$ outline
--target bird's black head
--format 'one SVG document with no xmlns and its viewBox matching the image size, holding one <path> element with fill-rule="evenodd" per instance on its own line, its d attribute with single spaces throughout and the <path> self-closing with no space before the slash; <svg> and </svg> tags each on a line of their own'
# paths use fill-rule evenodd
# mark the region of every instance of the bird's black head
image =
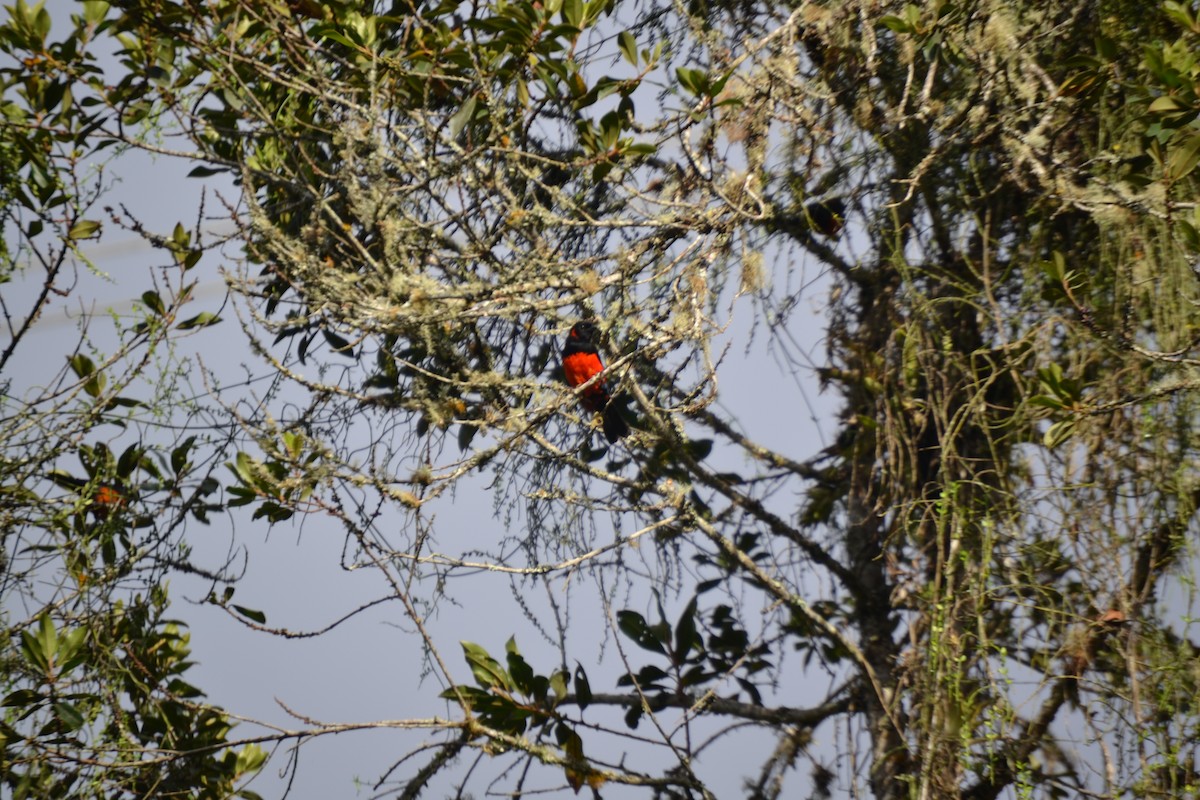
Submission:
<svg viewBox="0 0 1200 800">
<path fill-rule="evenodd" d="M 571 329 L 568 335 L 568 341 L 574 343 L 595 345 L 599 343 L 599 331 L 597 327 L 594 323 L 587 321 L 579 321 Z"/>
</svg>

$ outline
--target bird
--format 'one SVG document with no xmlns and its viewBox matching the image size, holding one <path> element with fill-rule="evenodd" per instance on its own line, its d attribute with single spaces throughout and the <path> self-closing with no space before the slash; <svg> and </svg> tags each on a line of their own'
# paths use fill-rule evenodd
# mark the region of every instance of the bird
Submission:
<svg viewBox="0 0 1200 800">
<path fill-rule="evenodd" d="M 579 321 L 572 326 L 562 347 L 562 365 L 566 382 L 574 388 L 585 384 L 605 368 L 598 348 L 599 332 L 595 324 L 587 321 Z M 611 445 L 630 433 L 630 429 L 621 412 L 619 401 L 615 403 L 605 381 L 597 380 L 582 392 L 581 403 L 589 412 L 602 414 L 603 430 L 606 438 Z"/>
<path fill-rule="evenodd" d="M 128 498 L 122 490 L 110 484 L 101 484 L 97 489 L 91 500 L 90 509 L 97 519 L 107 519 L 117 513 L 123 511 L 128 504 Z"/>
<path fill-rule="evenodd" d="M 839 197 L 828 200 L 811 202 L 805 207 L 805 211 L 813 230 L 829 238 L 836 238 L 841 231 L 845 222 L 846 206 L 845 201 Z"/>
</svg>

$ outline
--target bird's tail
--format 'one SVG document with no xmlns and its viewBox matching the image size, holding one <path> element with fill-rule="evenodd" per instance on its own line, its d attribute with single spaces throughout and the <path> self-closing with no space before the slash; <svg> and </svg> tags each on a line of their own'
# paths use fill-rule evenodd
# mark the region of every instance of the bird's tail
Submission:
<svg viewBox="0 0 1200 800">
<path fill-rule="evenodd" d="M 613 399 L 604 409 L 602 418 L 604 434 L 609 443 L 613 443 L 630 434 L 630 428 L 624 414 L 623 405 L 620 397 Z"/>
</svg>

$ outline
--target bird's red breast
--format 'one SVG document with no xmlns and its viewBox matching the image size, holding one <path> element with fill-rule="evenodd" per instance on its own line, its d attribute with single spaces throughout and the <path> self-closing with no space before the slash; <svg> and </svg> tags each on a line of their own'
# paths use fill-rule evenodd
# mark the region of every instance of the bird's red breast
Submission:
<svg viewBox="0 0 1200 800">
<path fill-rule="evenodd" d="M 598 353 L 594 352 L 578 351 L 564 356 L 562 362 L 566 381 L 572 387 L 577 387 L 587 382 L 603 370 L 603 363 Z M 596 382 L 585 390 L 582 396 L 582 402 L 589 411 L 599 411 L 608 403 L 608 391 L 602 382 Z"/>
</svg>

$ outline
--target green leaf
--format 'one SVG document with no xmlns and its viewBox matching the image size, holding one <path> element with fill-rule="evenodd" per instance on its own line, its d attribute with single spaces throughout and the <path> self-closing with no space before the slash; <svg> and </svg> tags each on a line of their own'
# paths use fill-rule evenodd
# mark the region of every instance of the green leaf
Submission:
<svg viewBox="0 0 1200 800">
<path fill-rule="evenodd" d="M 294 459 L 298 459 L 303 451 L 305 439 L 304 434 L 298 431 L 285 431 L 281 437 L 285 449 L 288 455 Z"/>
<path fill-rule="evenodd" d="M 449 123 L 450 132 L 453 137 L 457 137 L 471 120 L 474 118 L 476 112 L 477 100 L 474 95 L 467 99 L 461 108 L 450 118 Z"/>
<path fill-rule="evenodd" d="M 628 31 L 622 31 L 618 37 L 618 43 L 620 51 L 628 62 L 635 67 L 638 65 L 638 58 L 637 43 L 635 37 Z"/>
<path fill-rule="evenodd" d="M 460 450 L 460 452 L 465 452 L 470 448 L 471 442 L 479 430 L 479 426 L 472 424 L 461 424 L 459 428 L 457 439 Z"/>
<path fill-rule="evenodd" d="M 1061 284 L 1066 274 L 1065 257 L 1061 252 L 1055 251 L 1052 255 L 1051 259 L 1040 262 L 1039 266 L 1045 276 L 1052 282 L 1057 284 Z"/>
<path fill-rule="evenodd" d="M 755 685 L 746 679 L 738 677 L 736 680 L 742 688 L 746 691 L 754 705 L 762 705 L 762 700 L 761 693 Z"/>
<path fill-rule="evenodd" d="M 465 701 L 466 706 L 474 707 L 481 702 L 487 702 L 490 697 L 488 693 L 476 687 L 459 685 L 450 687 L 442 691 L 438 696 L 440 698 L 462 703 Z"/>
<path fill-rule="evenodd" d="M 87 637 L 88 630 L 82 626 L 72 630 L 60 639 L 59 646 L 58 665 L 59 675 L 65 675 L 85 661 L 89 654 L 83 646 Z"/>
<path fill-rule="evenodd" d="M 1176 219 L 1175 223 L 1179 232 L 1187 245 L 1193 252 L 1200 251 L 1200 231 L 1191 223 L 1183 219 Z"/>
<path fill-rule="evenodd" d="M 673 659 L 677 665 L 683 663 L 692 649 L 701 647 L 702 643 L 697 631 L 696 620 L 697 598 L 693 597 L 678 619 L 675 631 L 675 643 Z"/>
<path fill-rule="evenodd" d="M 896 33 L 910 33 L 914 30 L 907 21 L 900 17 L 891 15 L 880 18 L 880 24 L 892 31 Z"/>
<path fill-rule="evenodd" d="M 68 239 L 73 241 L 90 238 L 97 234 L 101 227 L 101 222 L 93 220 L 80 220 L 73 224 L 69 230 L 67 235 Z"/>
<path fill-rule="evenodd" d="M 714 82 L 712 82 L 709 88 L 709 93 L 714 96 L 720 94 L 723 90 L 728 81 L 734 73 L 734 70 L 728 71 Z"/>
<path fill-rule="evenodd" d="M 190 463 L 188 459 L 189 453 L 196 440 L 196 436 L 192 436 L 171 451 L 170 460 L 172 470 L 177 476 L 181 476 L 190 468 Z"/>
<path fill-rule="evenodd" d="M 235 771 L 238 776 L 243 776 L 257 771 L 265 764 L 267 757 L 267 752 L 257 745 L 252 743 L 245 746 L 239 750 L 237 755 Z M 243 797 L 248 796 L 242 792 Z"/>
<path fill-rule="evenodd" d="M 574 674 L 573 686 L 578 706 L 581 710 L 585 709 L 591 703 L 593 695 L 588 679 L 582 665 L 577 662 Z"/>
<path fill-rule="evenodd" d="M 31 705 L 40 703 L 44 697 L 33 689 L 21 689 L 12 692 L 3 699 L 0 703 L 0 707 L 24 708 Z"/>
<path fill-rule="evenodd" d="M 582 0 L 564 0 L 562 7 L 562 15 L 563 19 L 567 24 L 577 28 L 581 28 L 584 16 Z"/>
<path fill-rule="evenodd" d="M 87 378 L 95 372 L 95 366 L 93 361 L 87 356 L 81 353 L 77 353 L 69 358 L 68 362 L 75 375 L 80 378 Z"/>
<path fill-rule="evenodd" d="M 310 34 L 315 38 L 324 38 L 341 44 L 352 49 L 357 49 L 360 45 L 333 25 L 327 24 L 321 24 L 311 29 Z"/>
<path fill-rule="evenodd" d="M 683 673 L 679 680 L 679 684 L 684 687 L 692 687 L 706 682 L 715 676 L 715 673 L 705 669 L 699 665 L 694 665 Z"/>
<path fill-rule="evenodd" d="M 231 486 L 226 490 L 230 498 L 226 504 L 231 508 L 242 507 L 250 504 L 256 501 L 258 497 L 257 493 L 251 489 L 235 486 Z"/>
<path fill-rule="evenodd" d="M 1031 404 L 1055 410 L 1062 410 L 1066 405 L 1059 399 L 1055 397 L 1047 395 L 1037 395 L 1030 398 L 1028 402 Z"/>
<path fill-rule="evenodd" d="M 71 475 L 61 470 L 57 469 L 46 474 L 47 478 L 56 485 L 69 491 L 78 492 L 87 485 L 87 481 Z"/>
<path fill-rule="evenodd" d="M 294 516 L 294 511 L 283 506 L 276 502 L 269 501 L 263 503 L 252 515 L 253 520 L 265 518 L 271 523 L 275 523 L 285 521 Z"/>
<path fill-rule="evenodd" d="M 619 115 L 615 112 L 608 112 L 600 119 L 601 140 L 606 150 L 610 150 L 617 144 L 622 128 L 622 124 Z"/>
<path fill-rule="evenodd" d="M 354 358 L 353 346 L 349 340 L 329 330 L 322 330 L 323 336 L 334 352 Z"/>
<path fill-rule="evenodd" d="M 176 325 L 177 330 L 188 330 L 197 329 L 214 325 L 219 324 L 222 320 L 218 315 L 211 312 L 203 312 L 199 314 L 181 322 Z"/>
<path fill-rule="evenodd" d="M 1171 180 L 1176 181 L 1180 180 L 1192 172 L 1200 161 L 1200 134 L 1192 134 L 1180 147 L 1172 148 L 1168 158 L 1166 170 Z"/>
<path fill-rule="evenodd" d="M 1119 56 L 1119 49 L 1116 42 L 1112 38 L 1102 35 L 1095 36 L 1095 43 L 1097 54 L 1106 61 L 1113 61 Z"/>
<path fill-rule="evenodd" d="M 266 623 L 266 615 L 261 611 L 234 604 L 230 607 L 237 613 L 261 625 Z"/>
<path fill-rule="evenodd" d="M 88 380 L 84 384 L 83 389 L 91 397 L 96 398 L 100 396 L 104 390 L 107 384 L 107 379 L 103 373 L 97 372 Z"/>
<path fill-rule="evenodd" d="M 485 649 L 474 643 L 463 641 L 461 643 L 466 660 L 478 684 L 485 689 L 501 688 L 511 692 L 513 688 L 512 682 L 509 676 L 497 661 L 490 656 Z"/>
<path fill-rule="evenodd" d="M 555 696 L 555 700 L 554 705 L 557 705 L 567 694 L 567 683 L 569 676 L 566 670 L 557 670 L 550 677 L 550 686 Z"/>
<path fill-rule="evenodd" d="M 1040 381 L 1053 393 L 1060 396 L 1063 394 L 1062 386 L 1063 380 L 1063 372 L 1061 366 L 1056 363 L 1052 363 L 1046 367 L 1037 369 L 1037 373 Z"/>
<path fill-rule="evenodd" d="M 229 465 L 241 482 L 248 486 L 254 486 L 261 469 L 261 464 L 252 456 L 244 451 L 239 451 L 237 454 L 233 463 Z"/>
<path fill-rule="evenodd" d="M 661 690 L 660 681 L 671 677 L 665 671 L 651 663 L 637 670 L 637 675 L 626 674 L 621 676 L 617 681 L 617 686 L 631 686 L 635 684 L 641 687 L 642 691 Z"/>
<path fill-rule="evenodd" d="M 700 97 L 709 95 L 710 82 L 707 73 L 699 70 L 680 67 L 676 69 L 676 76 L 682 86 L 690 93 Z"/>
<path fill-rule="evenodd" d="M 190 235 L 181 222 L 177 222 L 172 231 L 171 239 L 171 243 L 177 249 L 185 249 L 189 246 L 191 239 Z"/>
<path fill-rule="evenodd" d="M 58 652 L 58 637 L 53 622 L 48 614 L 43 614 L 40 619 L 38 633 L 37 637 L 43 652 L 49 662 L 54 660 Z"/>
<path fill-rule="evenodd" d="M 145 306 L 159 316 L 165 315 L 165 308 L 161 298 L 157 292 L 151 290 L 143 293 L 141 299 Z"/>
<path fill-rule="evenodd" d="M 132 398 L 118 396 L 110 399 L 103 408 L 106 410 L 117 407 L 134 408 L 148 408 L 147 404 L 143 401 Z"/>
<path fill-rule="evenodd" d="M 222 168 L 219 168 L 203 166 L 197 166 L 190 171 L 187 175 L 187 177 L 207 177 L 223 173 L 228 171 Z"/>
<path fill-rule="evenodd" d="M 1050 426 L 1044 435 L 1043 440 L 1044 445 L 1048 448 L 1053 449 L 1073 435 L 1075 426 L 1075 420 L 1071 419 L 1057 422 Z"/>
<path fill-rule="evenodd" d="M 599 18 L 601 13 L 608 11 L 611 15 L 613 0 L 589 0 L 585 3 L 583 24 L 590 26 Z"/>
<path fill-rule="evenodd" d="M 26 663 L 36 672 L 46 675 L 50 674 L 50 665 L 53 658 L 56 642 L 53 638 L 53 627 L 47 615 L 42 616 L 39 627 L 39 635 L 27 630 L 21 631 L 21 643 L 20 647 Z M 48 642 L 45 635 L 48 625 L 50 637 Z"/>
<path fill-rule="evenodd" d="M 561 721 L 556 728 L 556 737 L 568 760 L 568 764 L 564 766 L 566 781 L 577 794 L 588 779 L 589 773 L 583 750 L 582 740 L 576 732 Z"/>
<path fill-rule="evenodd" d="M 508 672 L 516 689 L 524 695 L 530 697 L 535 696 L 535 674 L 532 668 L 518 652 L 512 651 L 507 654 Z"/>
<path fill-rule="evenodd" d="M 629 610 L 617 611 L 618 628 L 637 645 L 652 652 L 665 655 L 666 652 L 662 644 L 654 634 L 642 615 L 635 611 Z"/>
<path fill-rule="evenodd" d="M 50 32 L 52 19 L 48 11 L 39 3 L 37 7 L 37 13 L 34 20 L 34 28 L 40 39 L 44 41 Z"/>
<path fill-rule="evenodd" d="M 71 731 L 79 730 L 84 724 L 84 719 L 82 715 L 74 705 L 63 701 L 54 704 L 54 709 L 56 717 L 60 720 L 67 729 Z"/>
<path fill-rule="evenodd" d="M 1164 95 L 1157 98 L 1150 104 L 1147 110 L 1151 113 L 1167 113 L 1179 111 L 1183 109 L 1182 104 L 1173 96 Z"/>
<path fill-rule="evenodd" d="M 94 25 L 102 21 L 106 15 L 110 7 L 110 3 L 102 0 L 85 0 L 82 4 L 84 11 L 84 21 L 91 25 Z"/>
<path fill-rule="evenodd" d="M 116 472 L 119 477 L 125 479 L 129 478 L 133 472 L 142 462 L 145 455 L 144 449 L 139 444 L 134 444 L 129 446 L 121 455 L 118 460 L 116 468 Z"/>
</svg>

